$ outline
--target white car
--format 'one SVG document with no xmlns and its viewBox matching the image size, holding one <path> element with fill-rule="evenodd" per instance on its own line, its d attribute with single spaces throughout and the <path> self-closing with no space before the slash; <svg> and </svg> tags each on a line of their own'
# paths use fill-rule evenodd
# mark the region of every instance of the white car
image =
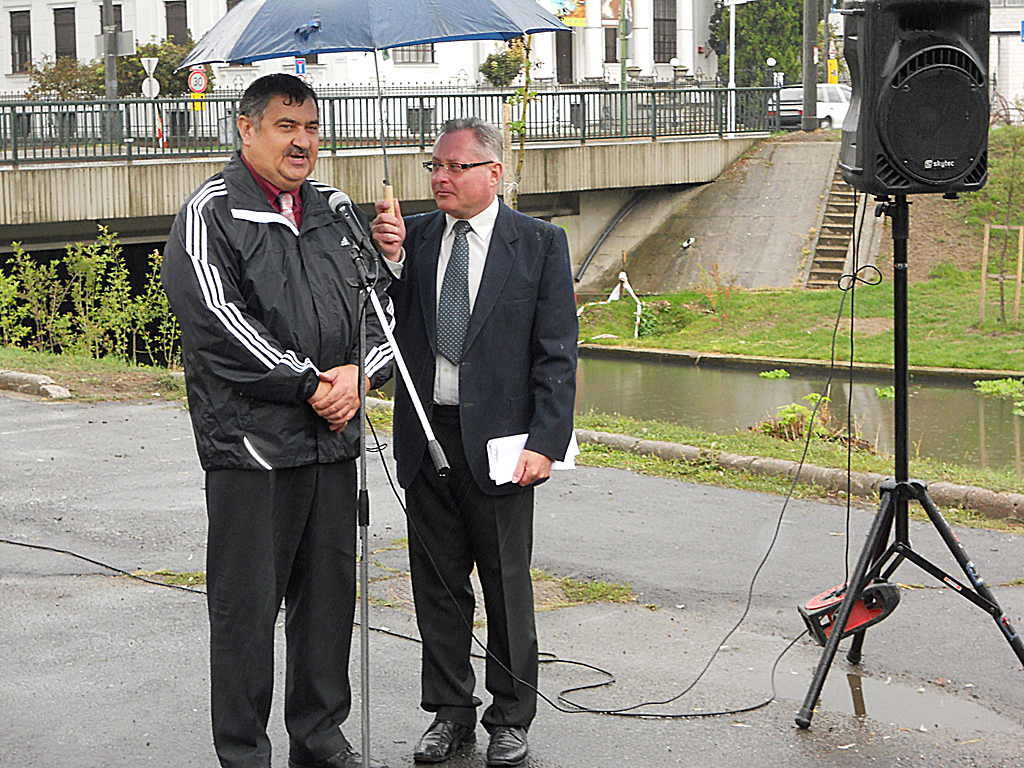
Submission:
<svg viewBox="0 0 1024 768">
<path fill-rule="evenodd" d="M 849 107 L 852 89 L 847 84 L 817 84 L 816 115 L 819 129 L 841 129 Z M 803 113 L 803 86 L 786 86 L 780 90 L 780 128 L 801 128 Z"/>
</svg>

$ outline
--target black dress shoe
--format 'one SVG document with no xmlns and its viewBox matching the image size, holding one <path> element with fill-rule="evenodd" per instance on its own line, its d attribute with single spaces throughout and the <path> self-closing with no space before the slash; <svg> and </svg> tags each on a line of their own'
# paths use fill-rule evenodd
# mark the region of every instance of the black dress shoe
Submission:
<svg viewBox="0 0 1024 768">
<path fill-rule="evenodd" d="M 414 753 L 414 762 L 419 763 L 439 763 L 448 760 L 464 745 L 474 744 L 476 740 L 475 729 L 446 720 L 435 720 L 421 738 Z"/>
<path fill-rule="evenodd" d="M 362 768 L 363 764 L 362 756 L 350 747 L 346 747 L 345 749 L 322 761 L 302 762 L 290 758 L 288 764 L 290 768 Z M 371 758 L 370 763 L 371 768 L 389 768 L 384 764 Z"/>
<path fill-rule="evenodd" d="M 497 726 L 491 734 L 490 741 L 487 751 L 487 766 L 517 766 L 524 762 L 528 755 L 526 729 L 507 726 Z"/>
</svg>

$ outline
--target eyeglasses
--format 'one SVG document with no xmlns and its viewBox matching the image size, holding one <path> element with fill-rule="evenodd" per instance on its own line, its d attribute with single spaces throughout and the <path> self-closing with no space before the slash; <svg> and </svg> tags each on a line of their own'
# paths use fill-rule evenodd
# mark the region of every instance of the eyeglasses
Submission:
<svg viewBox="0 0 1024 768">
<path fill-rule="evenodd" d="M 471 163 L 426 161 L 421 164 L 425 170 L 432 174 L 443 168 L 449 175 L 458 175 L 469 169 L 493 163 L 498 161 L 486 161 Z"/>
</svg>

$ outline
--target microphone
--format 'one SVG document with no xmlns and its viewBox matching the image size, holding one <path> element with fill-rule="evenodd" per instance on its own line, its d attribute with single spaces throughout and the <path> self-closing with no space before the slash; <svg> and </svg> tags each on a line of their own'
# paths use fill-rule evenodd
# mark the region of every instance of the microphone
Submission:
<svg viewBox="0 0 1024 768">
<path fill-rule="evenodd" d="M 376 250 L 370 238 L 365 231 L 355 213 L 351 198 L 345 192 L 337 191 L 328 198 L 328 204 L 331 209 L 347 226 L 358 247 L 368 255 L 375 256 Z"/>
<path fill-rule="evenodd" d="M 436 438 L 419 398 L 416 388 L 378 298 L 372 290 L 368 290 L 369 297 L 387 339 L 391 345 L 399 372 L 409 391 L 413 406 L 427 440 L 428 452 L 439 476 L 446 477 L 450 469 L 449 463 L 442 447 Z M 378 252 L 356 216 L 351 198 L 345 192 L 337 191 L 328 198 L 328 205 L 349 231 L 361 253 L 376 261 Z M 362 261 L 357 256 L 355 260 L 363 273 L 364 283 L 368 282 Z"/>
</svg>

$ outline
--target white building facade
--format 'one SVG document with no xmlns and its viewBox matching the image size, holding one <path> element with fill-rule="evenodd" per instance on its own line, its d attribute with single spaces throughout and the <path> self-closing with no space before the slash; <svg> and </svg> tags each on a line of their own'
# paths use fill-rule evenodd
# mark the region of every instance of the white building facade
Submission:
<svg viewBox="0 0 1024 768">
<path fill-rule="evenodd" d="M 572 31 L 533 36 L 533 76 L 541 82 L 578 83 L 599 81 L 618 82 L 624 70 L 618 29 L 620 13 L 629 17 L 632 29 L 628 37 L 625 57 L 630 76 L 666 82 L 683 76 L 712 77 L 718 73 L 717 57 L 708 45 L 708 26 L 715 0 L 627 0 L 623 10 L 617 0 L 537 0 L 568 23 Z M 0 0 L 0 94 L 22 93 L 30 86 L 26 64 L 69 55 L 86 62 L 98 58 L 102 0 Z M 383 86 L 466 86 L 484 83 L 478 67 L 499 47 L 496 42 L 481 41 L 415 46 L 393 51 L 379 64 Z M 139 45 L 188 34 L 198 41 L 238 0 L 114 0 L 115 22 L 120 29 L 130 31 Z M 1024 99 L 1024 0 L 991 0 L 990 81 L 995 100 L 1011 104 Z M 307 77 L 314 86 L 369 87 L 375 83 L 373 59 L 366 53 L 325 54 L 305 61 Z M 261 62 L 251 66 L 215 66 L 217 88 L 240 89 L 260 75 L 275 71 L 296 72 L 294 58 Z"/>
<path fill-rule="evenodd" d="M 0 93 L 22 93 L 30 86 L 27 64 L 69 55 L 85 62 L 100 58 L 101 0 L 0 0 Z M 717 70 L 717 58 L 707 45 L 709 20 L 715 0 L 631 0 L 626 9 L 631 11 L 632 31 L 627 40 L 626 55 L 630 76 L 669 81 L 683 74 L 713 77 Z M 618 83 L 622 70 L 618 32 L 619 0 L 537 0 L 572 25 L 570 32 L 536 34 L 533 38 L 533 77 L 543 82 L 577 83 L 602 79 Z M 398 49 L 379 62 L 383 85 L 459 86 L 484 83 L 479 68 L 489 54 L 499 49 L 497 41 L 438 43 Z M 114 0 L 114 15 L 117 28 L 131 32 L 138 45 L 191 34 L 197 42 L 238 0 Z M 305 61 L 306 77 L 315 86 L 360 87 L 374 84 L 374 61 L 368 53 L 325 54 Z M 217 88 L 243 88 L 260 75 L 275 71 L 296 72 L 296 61 L 290 58 L 261 62 L 251 66 L 215 66 Z"/>
<path fill-rule="evenodd" d="M 1024 0 L 991 0 L 989 68 L 989 81 L 994 101 L 999 102 L 1005 101 L 1009 106 L 1018 105 L 1024 110 Z M 994 108 L 1000 107 L 1000 103 L 993 103 Z"/>
</svg>

